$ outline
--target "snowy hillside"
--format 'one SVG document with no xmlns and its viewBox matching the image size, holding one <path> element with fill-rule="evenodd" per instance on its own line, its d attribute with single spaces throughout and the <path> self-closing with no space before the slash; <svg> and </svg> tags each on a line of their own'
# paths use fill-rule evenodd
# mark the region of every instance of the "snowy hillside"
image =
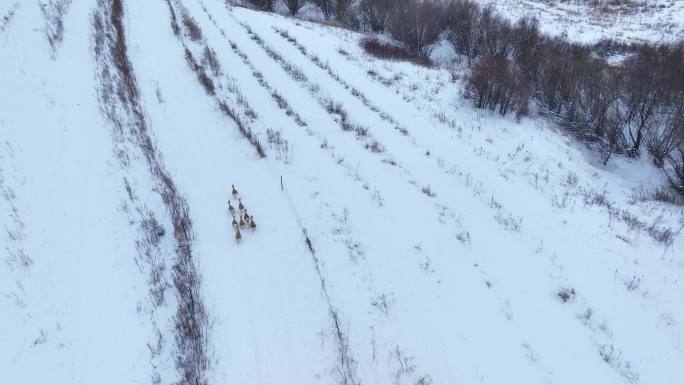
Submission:
<svg viewBox="0 0 684 385">
<path fill-rule="evenodd" d="M 493 6 L 502 14 L 514 19 L 526 16 L 538 18 L 544 32 L 556 36 L 564 36 L 573 41 L 591 43 L 604 39 L 612 39 L 623 42 L 631 43 L 654 42 L 675 42 L 684 39 L 684 0 L 645 0 L 623 1 L 604 1 L 605 5 L 590 5 L 593 1 L 577 0 L 508 0 L 504 1 L 492 0 L 477 0 L 480 4 Z"/>
<path fill-rule="evenodd" d="M 8 385 L 70 384 L 604 384 L 674 385 L 684 383 L 684 222 L 682 208 L 648 199 L 664 177 L 644 159 L 615 158 L 606 166 L 582 145 L 542 118 L 504 118 L 463 100 L 462 72 L 375 59 L 362 52 L 357 33 L 226 5 L 223 0 L 68 0 L 10 1 L 0 3 L 0 368 Z M 237 242 L 227 201 L 238 211 L 232 184 L 257 228 L 243 228 Z"/>
</svg>

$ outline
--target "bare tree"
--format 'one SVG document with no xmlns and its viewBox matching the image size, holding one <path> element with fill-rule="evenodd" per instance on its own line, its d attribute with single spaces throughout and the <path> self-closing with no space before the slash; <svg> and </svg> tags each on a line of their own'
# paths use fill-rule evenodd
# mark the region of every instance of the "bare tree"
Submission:
<svg viewBox="0 0 684 385">
<path fill-rule="evenodd" d="M 681 110 L 684 106 L 678 106 L 680 110 L 675 113 L 667 115 L 664 122 L 654 129 L 650 131 L 646 139 L 646 143 L 649 154 L 652 156 L 654 165 L 658 167 L 664 167 L 669 154 L 674 153 L 678 148 L 684 144 L 684 111 Z"/>
<path fill-rule="evenodd" d="M 518 28 L 513 28 L 509 22 L 497 15 L 493 7 L 482 8 L 471 0 L 457 0 L 450 3 L 446 9 L 446 39 L 457 53 L 473 58 L 480 56 L 499 56 L 506 57 L 513 53 L 516 47 L 521 47 L 530 41 L 534 36 L 536 24 L 524 18 Z"/>
<path fill-rule="evenodd" d="M 312 0 L 314 4 L 315 4 L 319 7 L 325 18 L 327 20 L 331 19 L 335 13 L 335 11 L 336 3 L 335 5 L 336 0 Z"/>
<path fill-rule="evenodd" d="M 518 64 L 528 73 L 529 71 L 525 70 L 528 65 L 533 61 L 538 52 L 539 48 L 543 46 L 543 38 L 539 30 L 539 23 L 537 19 L 533 18 L 523 17 L 517 23 L 512 31 L 513 35 L 512 41 L 513 49 L 513 57 Z"/>
<path fill-rule="evenodd" d="M 284 0 L 284 2 L 287 7 L 290 14 L 290 15 L 294 16 L 306 5 L 307 1 L 308 0 Z"/>
<path fill-rule="evenodd" d="M 444 7 L 441 2 L 433 0 L 428 0 L 420 2 L 416 2 L 409 0 L 398 0 L 394 10 L 391 14 L 389 25 L 389 31 L 396 42 L 409 51 L 422 59 L 429 59 L 431 53 L 435 45 L 439 41 L 440 36 L 444 29 L 445 21 L 443 14 Z"/>
<path fill-rule="evenodd" d="M 248 0 L 252 5 L 261 10 L 265 11 L 269 11 L 269 12 L 274 10 L 275 0 Z"/>
<path fill-rule="evenodd" d="M 334 18 L 337 21 L 341 23 L 348 24 L 350 11 L 353 0 L 312 0 L 312 2 L 318 6 L 323 14 L 323 15 L 326 20 L 330 20 Z"/>
<path fill-rule="evenodd" d="M 476 32 L 477 41 L 480 47 L 481 54 L 485 56 L 496 56 L 507 57 L 512 53 L 513 47 L 513 38 L 515 34 L 508 21 L 498 16 L 492 5 L 482 9 L 479 20 Z"/>
<path fill-rule="evenodd" d="M 347 24 L 349 14 L 353 0 L 335 0 L 334 5 L 333 11 L 336 21 Z"/>
<path fill-rule="evenodd" d="M 677 149 L 677 150 L 672 152 L 668 155 L 667 160 L 668 165 L 665 169 L 665 173 L 672 187 L 681 194 L 684 194 L 684 144 Z"/>
<path fill-rule="evenodd" d="M 654 164 L 658 167 L 664 166 L 669 154 L 673 153 L 684 144 L 684 76 L 680 72 L 675 70 L 672 74 L 679 77 L 679 79 L 668 79 L 668 84 L 670 84 L 670 89 L 664 89 L 667 94 L 665 105 L 660 112 L 661 116 L 655 129 L 651 130 L 646 139 L 647 147 L 649 152 L 653 158 Z M 674 68 L 678 68 L 675 64 Z"/>
<path fill-rule="evenodd" d="M 478 41 L 477 27 L 481 13 L 478 5 L 471 0 L 457 0 L 450 3 L 446 11 L 447 23 L 446 32 L 446 40 L 457 53 L 473 58 L 479 55 L 480 48 Z"/>
<path fill-rule="evenodd" d="M 626 109 L 626 116 L 627 130 L 626 134 L 630 147 L 627 152 L 632 156 L 639 155 L 642 142 L 651 129 L 656 117 L 661 97 L 661 86 L 658 81 L 657 76 L 658 66 L 656 62 L 657 54 L 651 47 L 644 46 L 643 53 L 634 56 L 625 61 L 626 77 L 624 84 L 625 88 L 624 104 Z"/>
<path fill-rule="evenodd" d="M 361 0 L 359 7 L 363 24 L 367 28 L 376 33 L 384 31 L 387 27 L 394 2 L 393 0 Z"/>
</svg>

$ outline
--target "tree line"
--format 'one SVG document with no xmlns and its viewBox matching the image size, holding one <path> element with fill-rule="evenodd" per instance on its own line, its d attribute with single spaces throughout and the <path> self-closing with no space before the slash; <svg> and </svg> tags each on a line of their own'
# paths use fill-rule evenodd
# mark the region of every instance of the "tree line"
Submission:
<svg viewBox="0 0 684 385">
<path fill-rule="evenodd" d="M 673 44 L 657 44 L 649 43 L 629 44 L 606 40 L 592 44 L 583 44 L 541 34 L 537 19 L 525 18 L 512 22 L 502 17 L 491 7 L 484 7 L 471 0 L 282 0 L 291 15 L 296 15 L 309 1 L 318 7 L 326 20 L 334 21 L 354 30 L 388 34 L 401 49 L 421 62 L 428 60 L 435 46 L 443 41 L 468 60 L 470 68 L 466 81 L 466 97 L 470 98 L 476 107 L 490 109 L 504 115 L 511 113 L 519 118 L 529 113 L 531 106 L 539 113 L 556 121 L 564 128 L 594 144 L 606 164 L 615 153 L 632 157 L 649 156 L 654 165 L 662 169 L 673 188 L 684 195 L 684 42 Z M 277 0 L 248 0 L 255 6 L 265 10 L 273 10 Z M 607 60 L 610 56 L 620 60 Z"/>
</svg>

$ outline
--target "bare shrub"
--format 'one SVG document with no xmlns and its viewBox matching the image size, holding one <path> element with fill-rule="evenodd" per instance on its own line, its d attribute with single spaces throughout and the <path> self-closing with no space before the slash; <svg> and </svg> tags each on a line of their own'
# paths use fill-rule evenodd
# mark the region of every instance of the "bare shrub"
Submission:
<svg viewBox="0 0 684 385">
<path fill-rule="evenodd" d="M 667 227 L 660 227 L 655 224 L 650 225 L 647 229 L 648 234 L 655 240 L 668 246 L 670 246 L 673 242 L 676 234 L 671 228 Z"/>
<path fill-rule="evenodd" d="M 668 186 L 662 186 L 652 190 L 641 188 L 634 191 L 630 199 L 630 204 L 634 204 L 637 202 L 641 202 L 656 201 L 676 205 L 684 205 L 684 197 L 675 190 Z"/>
<path fill-rule="evenodd" d="M 670 246 L 674 240 L 675 233 L 670 227 L 664 227 L 659 225 L 660 219 L 656 219 L 653 223 L 649 225 L 645 222 L 635 215 L 625 210 L 623 210 L 613 214 L 620 218 L 629 228 L 631 231 L 640 230 L 645 232 L 653 239 L 658 242 L 665 244 L 666 246 Z"/>
<path fill-rule="evenodd" d="M 399 46 L 380 41 L 378 38 L 372 37 L 368 37 L 361 40 L 360 44 L 366 53 L 378 58 L 386 60 L 392 60 L 412 62 L 413 63 L 428 66 L 432 64 L 430 60 L 421 57 Z"/>
<path fill-rule="evenodd" d="M 12 5 L 5 15 L 2 15 L 2 17 L 0 17 L 0 32 L 5 32 L 5 31 L 16 14 L 17 9 L 20 7 L 20 3 L 17 2 Z"/>
<path fill-rule="evenodd" d="M 613 368 L 615 370 L 629 383 L 635 383 L 639 382 L 639 374 L 632 368 L 632 364 L 628 361 L 625 361 L 622 357 L 622 352 L 611 344 L 612 345 L 602 345 L 598 346 L 598 351 L 603 361 Z"/>
<path fill-rule="evenodd" d="M 562 288 L 558 291 L 557 295 L 559 299 L 561 302 L 566 303 L 573 301 L 576 295 L 574 288 Z"/>
<path fill-rule="evenodd" d="M 576 173 L 571 171 L 564 177 L 563 183 L 567 186 L 569 187 L 573 187 L 577 186 L 578 182 L 578 177 Z"/>
<path fill-rule="evenodd" d="M 358 125 L 359 126 L 356 126 L 354 130 L 358 138 L 367 137 L 369 136 L 369 129 L 366 127 Z"/>
<path fill-rule="evenodd" d="M 265 158 L 266 154 L 264 150 L 259 141 L 254 134 L 251 129 L 247 127 L 234 110 L 224 101 L 219 101 L 219 108 L 225 115 L 233 120 L 236 124 L 240 132 L 252 145 L 255 149 L 257 153 L 261 158 Z"/>
<path fill-rule="evenodd" d="M 501 115 L 505 115 L 510 111 L 515 111 L 518 118 L 527 114 L 528 108 L 528 97 L 527 86 L 522 73 L 510 60 L 497 56 L 491 56 L 477 59 L 467 80 L 466 91 L 466 96 L 472 99 L 478 108 L 487 108 L 491 110 L 497 110 Z"/>
<path fill-rule="evenodd" d="M 267 131 L 267 140 L 271 148 L 276 155 L 276 158 L 285 162 L 288 162 L 290 150 L 290 146 L 287 140 L 283 136 L 281 131 L 268 128 Z"/>
<path fill-rule="evenodd" d="M 213 81 L 206 72 L 204 66 L 197 62 L 190 50 L 186 48 L 185 51 L 185 57 L 188 64 L 196 75 L 198 80 L 205 90 L 207 94 L 211 96 L 215 95 L 215 86 Z"/>
<path fill-rule="evenodd" d="M 170 1 L 171 0 L 166 0 L 167 6 L 168 6 L 171 18 L 170 22 L 172 30 L 175 36 L 180 36 L 180 28 L 175 11 Z"/>
<path fill-rule="evenodd" d="M 652 193 L 652 199 L 660 202 L 678 205 L 684 205 L 684 196 L 678 195 L 676 191 L 674 192 L 666 187 L 656 188 Z"/>
<path fill-rule="evenodd" d="M 182 17 L 182 22 L 188 36 L 192 41 L 200 41 L 202 38 L 202 34 L 201 29 L 197 23 L 195 19 L 186 12 L 183 12 Z"/>
<path fill-rule="evenodd" d="M 215 76 L 221 76 L 221 67 L 216 55 L 215 51 L 207 46 L 205 46 L 202 55 L 202 64 L 209 67 L 212 71 Z"/>
<path fill-rule="evenodd" d="M 384 315 L 388 315 L 391 308 L 394 304 L 396 300 L 393 293 L 384 293 L 372 301 L 371 304 L 374 307 Z"/>
<path fill-rule="evenodd" d="M 565 191 L 561 198 L 556 195 L 555 194 L 552 198 L 552 205 L 553 207 L 561 209 L 565 209 L 569 207 L 574 207 L 575 200 L 571 198 L 571 197 L 568 191 Z"/>
<path fill-rule="evenodd" d="M 41 11 L 45 19 L 45 31 L 46 37 L 54 55 L 55 52 L 62 42 L 63 38 L 64 26 L 63 19 L 71 4 L 71 0 L 47 0 L 49 1 L 39 3 Z"/>
<path fill-rule="evenodd" d="M 401 350 L 399 346 L 395 346 L 395 348 L 390 352 L 390 356 L 396 359 L 397 365 L 397 369 L 393 376 L 396 384 L 402 383 L 402 377 L 408 376 L 414 373 L 417 367 L 414 363 L 414 357 L 408 356 Z"/>
<path fill-rule="evenodd" d="M 308 81 L 308 78 L 304 72 L 300 68 L 295 65 L 288 62 L 284 61 L 281 56 L 274 51 L 269 50 L 269 54 L 275 60 L 280 62 L 284 70 L 295 80 L 299 82 L 304 82 Z"/>
<path fill-rule="evenodd" d="M 341 103 L 331 99 L 326 99 L 325 101 L 325 105 L 326 111 L 330 114 L 334 115 L 338 115 L 342 121 L 347 121 L 348 116 Z"/>
<path fill-rule="evenodd" d="M 499 209 L 495 215 L 495 219 L 506 229 L 515 232 L 520 232 L 521 226 L 523 219 L 522 217 L 515 218 L 511 213 L 505 213 Z"/>
<path fill-rule="evenodd" d="M 426 375 L 421 376 L 416 382 L 415 385 L 432 385 L 433 381 L 433 380 L 431 376 L 426 374 Z"/>
<path fill-rule="evenodd" d="M 289 106 L 289 104 L 285 98 L 276 91 L 275 90 L 271 93 L 273 98 L 276 102 L 280 109 L 287 109 Z"/>
<path fill-rule="evenodd" d="M 436 195 L 432 190 L 430 186 L 429 185 L 424 187 L 421 190 L 424 194 L 428 196 L 433 198 L 437 196 Z"/>
<path fill-rule="evenodd" d="M 628 291 L 634 291 L 638 289 L 641 283 L 641 277 L 638 277 L 634 274 L 631 278 L 625 281 L 625 285 Z"/>
<path fill-rule="evenodd" d="M 370 150 L 373 153 L 380 153 L 384 152 L 384 148 L 377 140 L 373 140 L 371 143 L 367 143 L 366 146 L 366 148 Z"/>
<path fill-rule="evenodd" d="M 610 201 L 607 196 L 607 192 L 604 190 L 600 192 L 595 191 L 591 190 L 592 191 L 587 191 L 583 193 L 585 205 L 586 204 L 591 206 L 596 205 L 612 209 L 613 207 L 613 202 Z"/>
</svg>

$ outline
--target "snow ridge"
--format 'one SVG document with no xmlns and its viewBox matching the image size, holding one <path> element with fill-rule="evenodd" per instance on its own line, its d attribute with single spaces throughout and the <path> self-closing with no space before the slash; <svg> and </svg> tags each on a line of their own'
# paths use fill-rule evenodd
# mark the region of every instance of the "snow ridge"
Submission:
<svg viewBox="0 0 684 385">
<path fill-rule="evenodd" d="M 122 166 L 126 168 L 134 155 L 127 149 L 127 142 L 132 139 L 145 159 L 154 187 L 170 217 L 175 243 L 175 254 L 172 267 L 172 278 L 176 292 L 177 303 L 174 318 L 175 350 L 174 354 L 176 367 L 182 384 L 207 385 L 207 373 L 209 369 L 208 344 L 208 319 L 201 296 L 201 282 L 193 257 L 192 249 L 194 237 L 188 204 L 178 190 L 170 175 L 166 170 L 160 155 L 149 133 L 144 111 L 141 105 L 134 72 L 127 55 L 127 48 L 123 20 L 123 0 L 98 0 L 98 10 L 93 15 L 95 50 L 101 84 L 98 94 L 103 112 L 112 125 L 114 132 L 116 152 Z M 159 216 L 136 199 L 130 184 L 126 180 L 126 186 L 131 203 L 138 207 L 138 220 L 144 233 L 140 241 L 145 247 L 139 249 L 153 264 L 149 268 L 153 275 L 152 283 L 163 284 L 161 280 L 153 277 L 162 273 L 164 260 L 150 258 L 152 248 L 156 248 L 165 232 L 155 219 Z M 166 256 L 169 263 L 172 256 Z"/>
</svg>

